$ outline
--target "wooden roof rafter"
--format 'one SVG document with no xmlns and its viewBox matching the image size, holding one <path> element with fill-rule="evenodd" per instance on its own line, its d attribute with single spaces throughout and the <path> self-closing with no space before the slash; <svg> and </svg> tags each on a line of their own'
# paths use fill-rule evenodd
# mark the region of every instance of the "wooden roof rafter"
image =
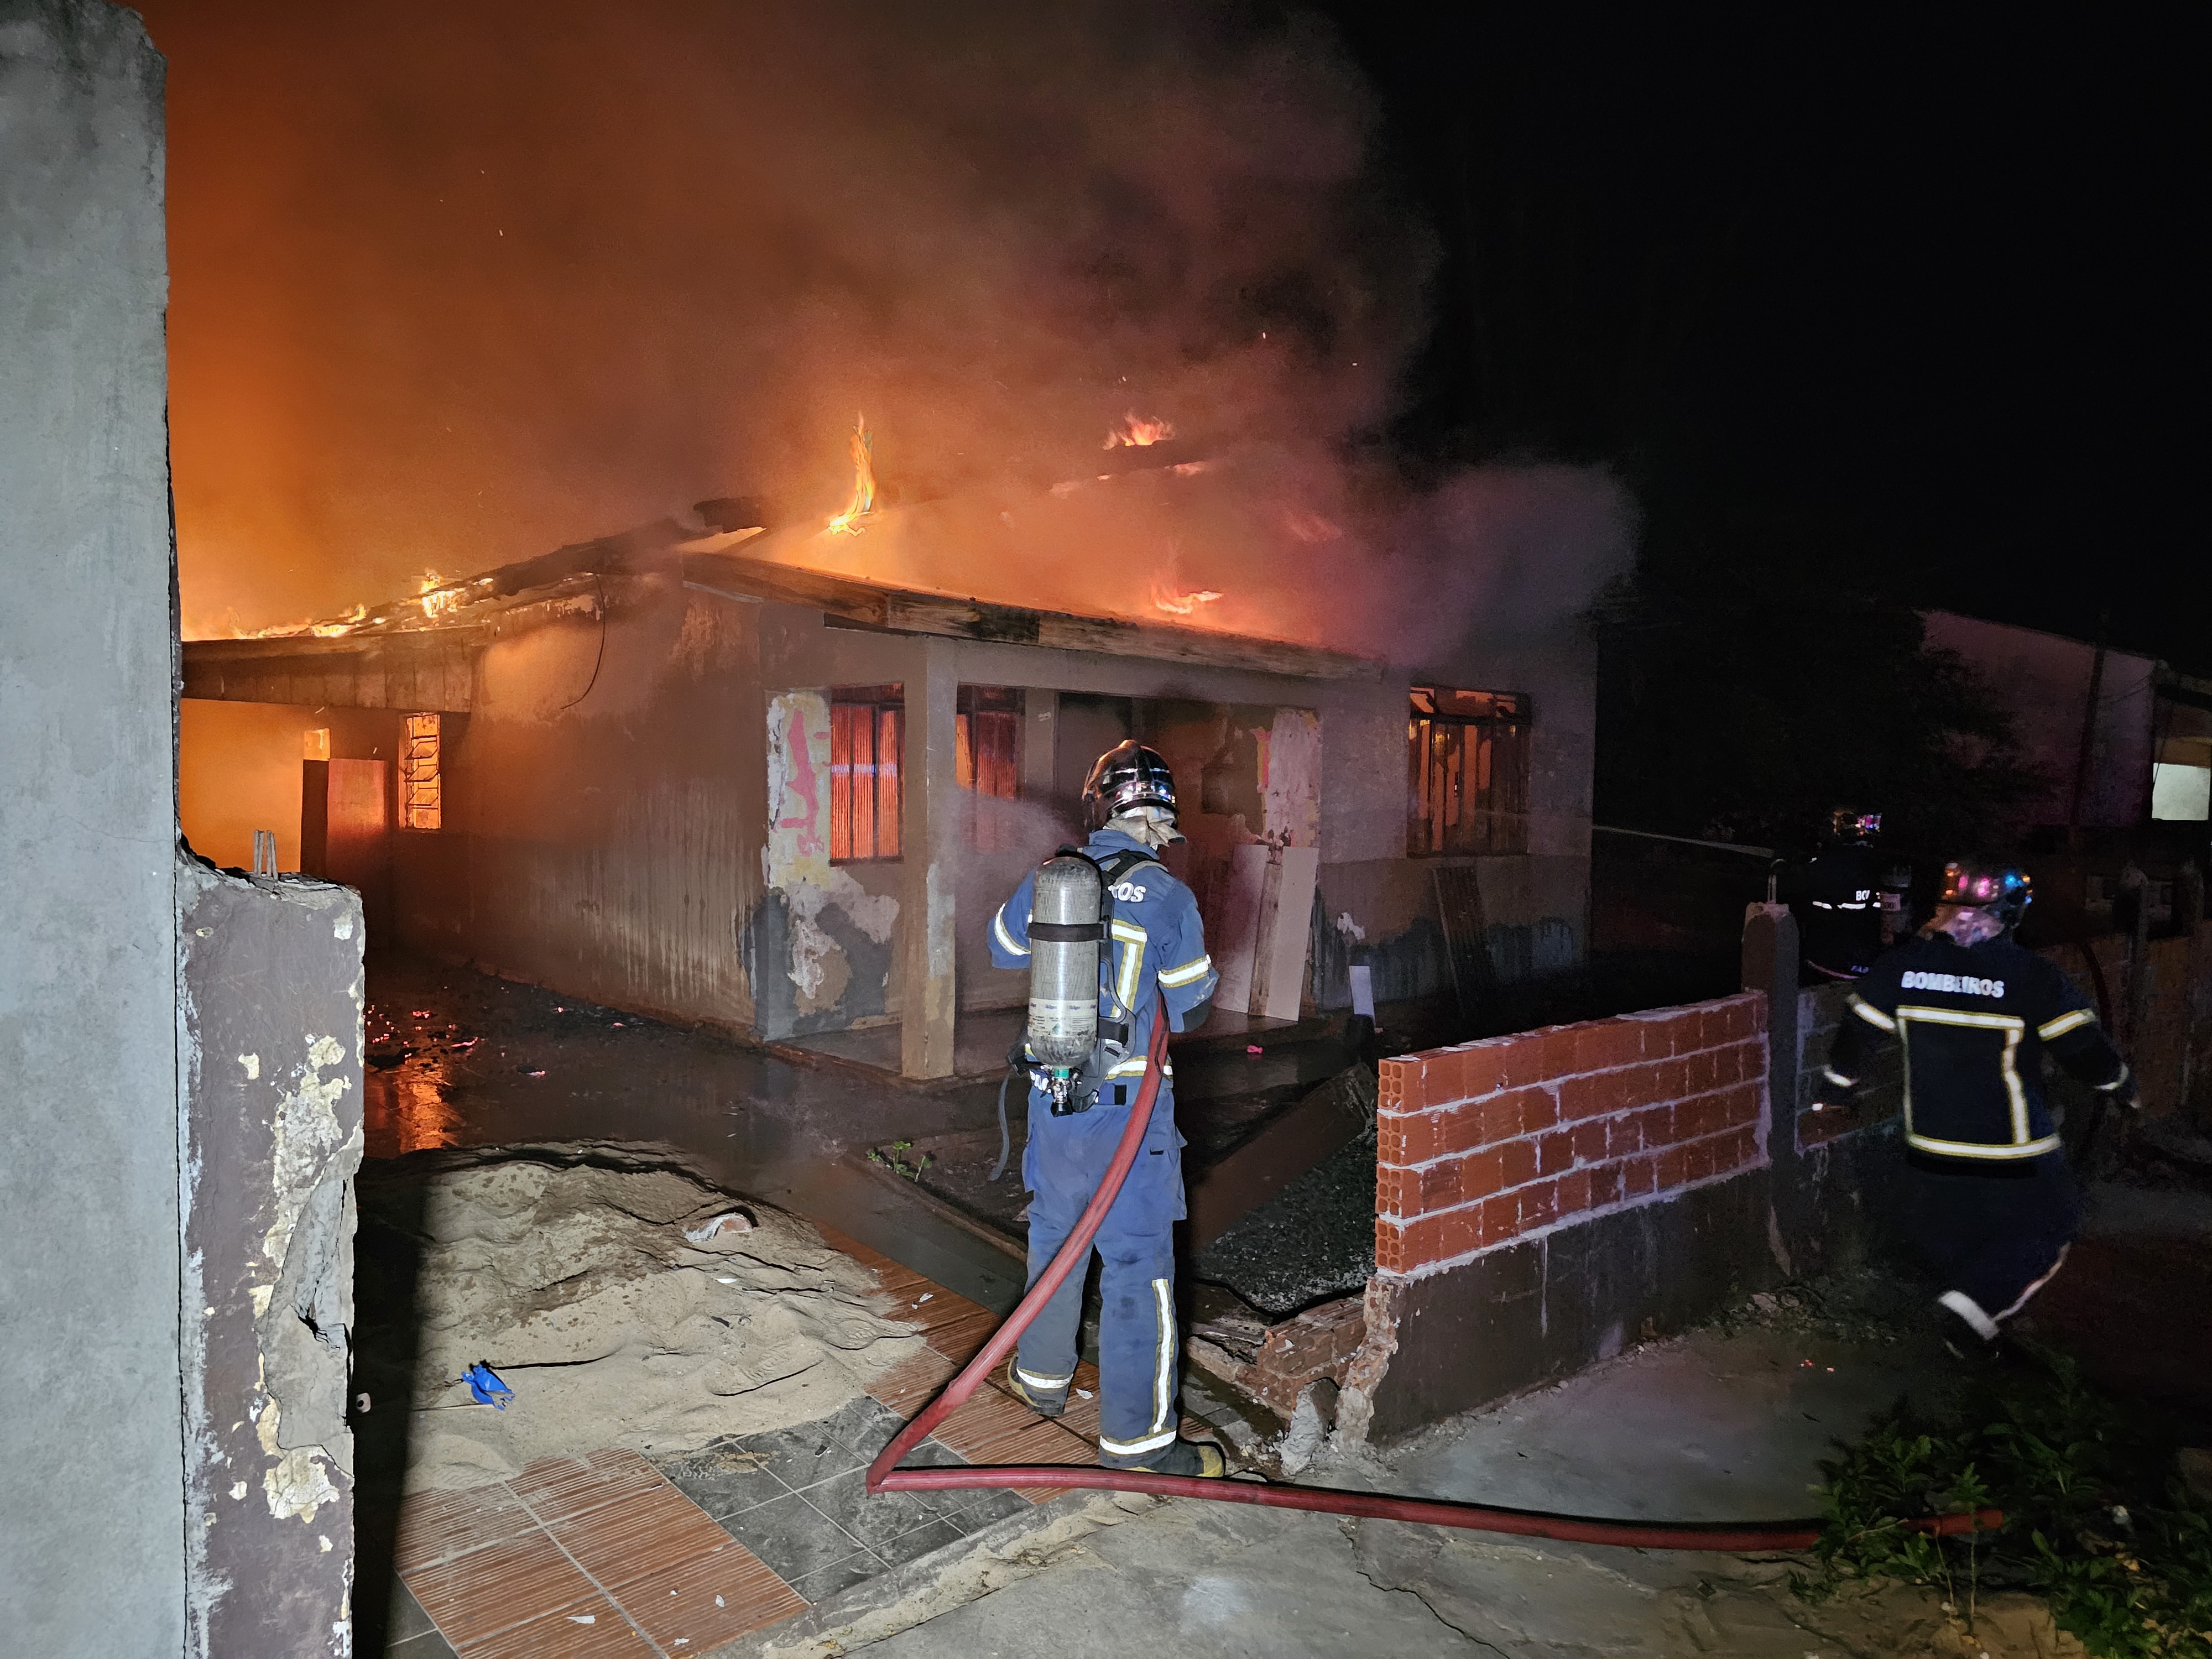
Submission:
<svg viewBox="0 0 2212 1659">
<path fill-rule="evenodd" d="M 720 550 L 743 537 L 711 538 L 681 547 L 686 586 L 745 601 L 774 602 L 815 611 L 872 629 L 1176 662 L 1297 678 L 1340 680 L 1381 678 L 1384 665 L 1377 659 L 1291 641 L 1173 625 L 1018 607 L 941 592 L 887 586 L 848 576 Z"/>
</svg>

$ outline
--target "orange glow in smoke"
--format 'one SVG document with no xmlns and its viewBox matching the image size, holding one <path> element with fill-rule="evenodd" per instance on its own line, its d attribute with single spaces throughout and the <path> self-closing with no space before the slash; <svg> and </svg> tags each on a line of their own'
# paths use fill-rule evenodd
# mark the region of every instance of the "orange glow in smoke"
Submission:
<svg viewBox="0 0 2212 1659">
<path fill-rule="evenodd" d="M 1172 423 L 1165 420 L 1142 416 L 1131 410 L 1109 433 L 1102 447 L 1109 451 L 1118 447 L 1144 447 L 1172 439 L 1176 434 Z"/>
<path fill-rule="evenodd" d="M 872 466 L 872 438 L 866 428 L 864 413 L 856 421 L 856 427 L 849 442 L 854 472 L 853 497 L 845 511 L 830 518 L 826 527 L 830 534 L 858 534 L 861 527 L 857 520 L 872 512 L 876 489 Z"/>
<path fill-rule="evenodd" d="M 1156 578 L 1152 586 L 1152 602 L 1156 609 L 1177 616 L 1191 616 L 1202 606 L 1214 603 L 1224 597 L 1221 592 L 1208 589 L 1178 591 Z"/>
<path fill-rule="evenodd" d="M 1283 509 L 1282 520 L 1285 531 L 1297 540 L 1310 546 L 1340 539 L 1344 533 L 1340 527 L 1318 514 L 1296 507 Z"/>
</svg>

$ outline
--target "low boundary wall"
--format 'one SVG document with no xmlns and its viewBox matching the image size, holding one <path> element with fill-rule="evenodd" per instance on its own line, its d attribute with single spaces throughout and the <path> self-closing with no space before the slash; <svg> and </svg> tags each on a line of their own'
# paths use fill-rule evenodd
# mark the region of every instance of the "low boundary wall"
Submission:
<svg viewBox="0 0 2212 1659">
<path fill-rule="evenodd" d="M 1608 1357 L 1630 1341 L 1703 1318 L 1737 1295 L 1784 1276 L 1769 1211 L 1767 996 L 1751 991 L 1715 1001 L 1517 1034 L 1383 1061 L 1378 1106 L 1377 1268 L 1365 1291 L 1366 1337 L 1344 1374 L 1346 1426 L 1384 1439 Z"/>
</svg>

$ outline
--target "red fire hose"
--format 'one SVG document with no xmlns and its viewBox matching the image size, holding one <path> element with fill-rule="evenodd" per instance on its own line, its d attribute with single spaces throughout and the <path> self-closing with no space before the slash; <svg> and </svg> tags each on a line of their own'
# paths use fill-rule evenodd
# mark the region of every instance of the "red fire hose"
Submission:
<svg viewBox="0 0 2212 1659">
<path fill-rule="evenodd" d="M 1125 1491 L 1414 1522 L 1577 1542 L 1650 1549 L 1706 1550 L 1742 1553 L 1796 1551 L 1812 1547 L 1823 1528 L 1818 1519 L 1766 1523 L 1651 1523 L 1581 1517 L 1348 1491 L 1155 1474 L 1146 1470 L 1061 1465 L 897 1468 L 905 1455 L 973 1395 L 1077 1266 L 1086 1261 L 1091 1243 L 1136 1159 L 1159 1087 L 1169 1029 L 1164 1007 L 1154 1024 L 1147 1067 L 1115 1154 L 1089 1205 L 1051 1264 L 977 1354 L 878 1455 L 865 1477 L 866 1492 L 994 1488 L 1082 1488 Z M 1905 1522 L 1906 1528 L 1939 1535 L 1992 1529 L 2002 1524 L 2002 1511 L 1987 1510 Z"/>
</svg>

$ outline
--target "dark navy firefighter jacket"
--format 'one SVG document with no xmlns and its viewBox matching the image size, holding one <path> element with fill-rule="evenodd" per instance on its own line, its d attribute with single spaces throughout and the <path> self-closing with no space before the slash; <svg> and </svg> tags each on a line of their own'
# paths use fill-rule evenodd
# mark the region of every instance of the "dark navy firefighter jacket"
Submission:
<svg viewBox="0 0 2212 1659">
<path fill-rule="evenodd" d="M 1966 946 L 1939 933 L 1914 938 L 1882 954 L 1857 981 L 1826 1075 L 1828 1083 L 1849 1091 L 1863 1078 L 1865 1046 L 1874 1032 L 1895 1037 L 1904 1051 L 1905 1138 L 1911 1152 L 1961 1171 L 1996 1172 L 2057 1150 L 2060 1141 L 2049 1110 L 2043 1080 L 2043 1057 L 2046 1050 L 2082 1081 L 2116 1097 L 2130 1085 L 2129 1069 L 2103 1032 L 2087 999 L 2058 967 L 2005 937 Z"/>
<path fill-rule="evenodd" d="M 1100 1105 L 1127 1104 L 1141 1079 L 1159 1000 L 1165 999 L 1171 1030 L 1181 1031 L 1183 1014 L 1211 1000 L 1219 979 L 1205 949 L 1200 914 L 1190 890 L 1158 862 L 1145 862 L 1130 868 L 1112 887 L 1111 938 L 1101 950 L 1099 1009 L 1102 1024 L 1127 1022 L 1127 1057 L 1111 1069 Z M 1005 969 L 1027 969 L 1030 955 L 1029 934 L 1035 879 L 1033 870 L 995 915 L 990 931 L 990 952 L 994 965 Z M 1127 851 L 1154 855 L 1138 841 L 1109 828 L 1092 833 L 1083 851 L 1097 863 Z M 1156 1109 L 1173 1109 L 1165 1077 Z"/>
</svg>

